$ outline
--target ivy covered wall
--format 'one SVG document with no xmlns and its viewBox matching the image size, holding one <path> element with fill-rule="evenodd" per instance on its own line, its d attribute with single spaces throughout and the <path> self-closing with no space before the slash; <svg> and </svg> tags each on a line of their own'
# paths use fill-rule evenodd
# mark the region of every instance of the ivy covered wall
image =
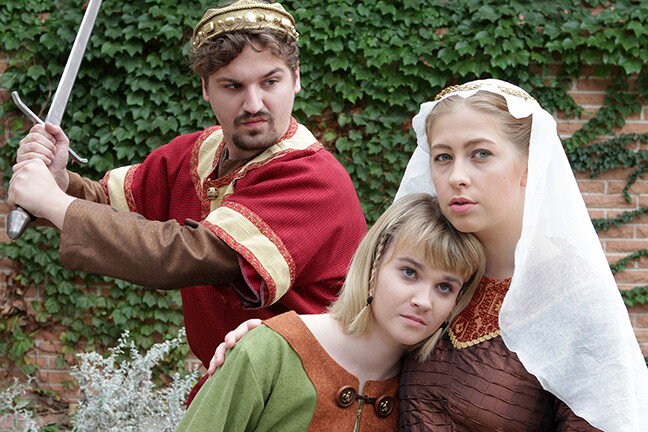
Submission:
<svg viewBox="0 0 648 432">
<path fill-rule="evenodd" d="M 558 117 L 565 146 L 602 239 L 620 230 L 630 244 L 607 253 L 617 274 L 633 271 L 637 279 L 624 284 L 623 295 L 634 316 L 638 337 L 648 346 L 648 229 L 640 227 L 648 221 L 648 188 L 644 181 L 648 146 L 648 3 L 640 1 L 566 0 L 551 2 L 526 2 L 511 0 L 401 0 L 286 0 L 281 3 L 295 16 L 300 34 L 302 91 L 297 97 L 294 116 L 309 127 L 343 164 L 353 179 L 369 222 L 374 220 L 390 202 L 415 144 L 410 122 L 420 103 L 430 99 L 445 86 L 482 77 L 493 77 L 511 81 L 526 89 Z M 208 104 L 201 99 L 200 80 L 191 74 L 185 62 L 190 31 L 211 1 L 146 0 L 131 2 L 104 0 L 62 124 L 77 152 L 91 160 L 88 165 L 71 168 L 96 180 L 113 167 L 140 162 L 150 151 L 180 134 L 203 129 L 215 122 Z M 113 344 L 125 328 L 145 347 L 182 326 L 179 293 L 151 291 L 93 275 L 67 271 L 57 263 L 58 234 L 49 228 L 31 228 L 19 241 L 0 243 L 1 266 L 0 356 L 28 374 L 65 366 L 74 351 Z M 80 0 L 16 0 L 0 4 L 0 50 L 5 60 L 0 82 L 5 145 L 0 148 L 0 168 L 8 181 L 16 148 L 28 124 L 8 98 L 8 90 L 18 90 L 26 103 L 44 118 L 84 11 Z M 187 348 L 169 358 L 169 369 L 182 365 Z M 595 202 L 602 186 L 604 196 L 615 195 L 613 205 Z M 616 190 L 610 189 L 610 178 L 615 179 Z M 51 350 L 53 357 L 35 354 Z"/>
</svg>

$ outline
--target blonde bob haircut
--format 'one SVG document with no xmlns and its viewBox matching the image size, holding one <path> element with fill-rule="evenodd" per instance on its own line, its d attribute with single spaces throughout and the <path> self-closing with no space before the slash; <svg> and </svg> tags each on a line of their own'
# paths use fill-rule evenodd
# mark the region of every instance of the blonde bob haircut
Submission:
<svg viewBox="0 0 648 432">
<path fill-rule="evenodd" d="M 422 362 L 429 356 L 438 340 L 444 332 L 449 322 L 463 310 L 470 300 L 477 287 L 485 269 L 485 254 L 482 245 L 473 234 L 458 232 L 442 214 L 436 197 L 426 194 L 413 194 L 403 198 L 392 204 L 370 229 L 360 244 L 351 262 L 347 276 L 337 301 L 331 306 L 329 313 L 340 322 L 346 333 L 364 336 L 372 330 L 372 306 L 367 304 L 368 297 L 373 295 L 376 275 L 383 263 L 392 259 L 384 254 L 393 245 L 392 253 L 403 249 L 412 250 L 431 267 L 458 274 L 465 281 L 457 298 L 456 303 L 445 323 L 429 338 L 410 348 L 412 350 L 419 348 L 417 359 Z"/>
</svg>

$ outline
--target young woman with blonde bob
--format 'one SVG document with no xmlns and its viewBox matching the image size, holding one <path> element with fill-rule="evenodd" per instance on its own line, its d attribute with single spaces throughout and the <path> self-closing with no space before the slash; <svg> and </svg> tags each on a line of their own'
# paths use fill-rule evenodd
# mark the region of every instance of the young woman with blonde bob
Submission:
<svg viewBox="0 0 648 432">
<path fill-rule="evenodd" d="M 450 324 L 449 329 L 426 362 L 420 363 L 408 358 L 403 367 L 401 390 L 401 431 L 592 431 L 647 431 L 648 423 L 648 372 L 625 308 L 560 141 L 554 119 L 527 92 L 506 82 L 489 79 L 446 88 L 433 102 L 424 103 L 412 123 L 419 143 L 410 161 L 396 199 L 418 191 L 437 195 L 442 212 L 458 231 L 474 233 L 485 247 L 487 262 L 485 274 L 469 305 Z"/>
<path fill-rule="evenodd" d="M 216 373 L 206 381 L 178 427 L 177 431 L 307 431 L 395 431 L 398 426 L 398 387 L 402 356 L 407 351 L 415 352 L 415 357 L 422 361 L 428 357 L 447 325 L 468 303 L 483 273 L 485 262 L 483 248 L 475 236 L 458 232 L 441 215 L 436 198 L 426 194 L 414 194 L 392 205 L 368 232 L 355 254 L 339 298 L 325 315 L 301 315 L 291 312 L 269 319 L 239 342 Z"/>
</svg>

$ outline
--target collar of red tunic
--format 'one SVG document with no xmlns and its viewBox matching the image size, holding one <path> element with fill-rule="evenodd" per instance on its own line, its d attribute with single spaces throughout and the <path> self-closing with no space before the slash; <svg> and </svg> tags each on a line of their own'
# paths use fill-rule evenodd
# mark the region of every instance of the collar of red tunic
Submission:
<svg viewBox="0 0 648 432">
<path fill-rule="evenodd" d="M 500 331 L 498 319 L 501 305 L 510 285 L 511 279 L 501 280 L 494 280 L 484 276 L 479 285 L 469 304 L 452 322 L 449 329 L 449 337 L 455 348 L 462 349 L 494 338 L 500 335 Z"/>
</svg>

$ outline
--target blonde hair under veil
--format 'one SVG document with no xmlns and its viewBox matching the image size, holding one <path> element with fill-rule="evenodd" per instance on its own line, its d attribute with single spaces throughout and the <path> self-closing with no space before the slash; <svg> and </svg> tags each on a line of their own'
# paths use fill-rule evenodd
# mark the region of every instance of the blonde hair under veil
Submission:
<svg viewBox="0 0 648 432">
<path fill-rule="evenodd" d="M 503 81 L 489 79 L 475 81 L 451 88 L 441 99 L 451 95 L 469 98 L 480 90 L 495 93 L 505 98 L 511 115 L 516 118 L 532 117 L 525 205 L 522 232 L 515 251 L 515 269 L 509 290 L 502 304 L 499 319 L 502 338 L 508 349 L 516 353 L 526 369 L 538 379 L 542 386 L 568 405 L 574 412 L 595 427 L 608 431 L 644 431 L 648 424 L 648 372 L 624 305 L 595 231 L 558 135 L 554 118 L 522 89 Z M 428 116 L 439 101 L 422 103 L 420 111 L 413 119 L 413 127 L 417 135 L 417 147 L 408 165 L 395 200 L 416 192 L 435 193 L 430 174 L 430 160 L 425 122 Z"/>
</svg>

